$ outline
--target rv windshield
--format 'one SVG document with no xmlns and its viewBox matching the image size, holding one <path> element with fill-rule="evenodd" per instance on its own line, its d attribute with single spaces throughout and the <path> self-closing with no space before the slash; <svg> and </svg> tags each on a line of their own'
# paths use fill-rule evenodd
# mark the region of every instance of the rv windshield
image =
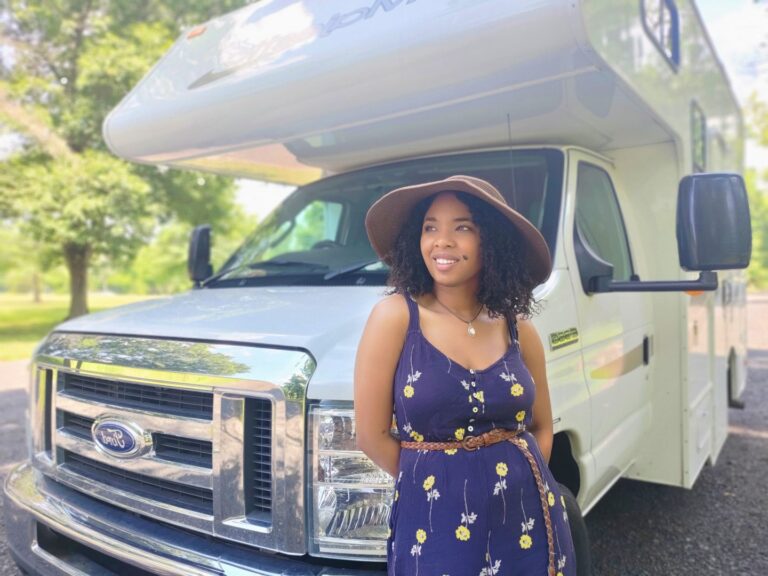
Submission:
<svg viewBox="0 0 768 576">
<path fill-rule="evenodd" d="M 271 285 L 385 284 L 388 268 L 378 261 L 366 235 L 364 224 L 365 214 L 373 202 L 390 190 L 407 185 L 442 179 L 455 174 L 466 174 L 485 179 L 497 187 L 510 205 L 523 214 L 540 229 L 553 254 L 562 186 L 563 156 L 560 151 L 549 149 L 528 149 L 479 152 L 414 159 L 359 170 L 327 178 L 299 188 L 260 224 L 254 232 L 205 286 L 212 287 Z"/>
</svg>

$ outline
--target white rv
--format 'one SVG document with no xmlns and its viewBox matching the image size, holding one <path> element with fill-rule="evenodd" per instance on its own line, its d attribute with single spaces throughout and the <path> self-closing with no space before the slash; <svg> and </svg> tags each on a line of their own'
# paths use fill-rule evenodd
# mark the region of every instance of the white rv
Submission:
<svg viewBox="0 0 768 576">
<path fill-rule="evenodd" d="M 189 269 L 199 288 L 178 296 L 143 302 L 65 322 L 44 339 L 33 358 L 29 409 L 30 459 L 9 474 L 6 485 L 6 526 L 11 550 L 23 568 L 38 574 L 122 573 L 198 575 L 370 575 L 382 573 L 391 479 L 355 449 L 352 380 L 356 344 L 370 310 L 384 292 L 387 272 L 369 246 L 362 223 L 367 207 L 382 194 L 398 186 L 465 173 L 489 180 L 542 231 L 553 255 L 554 273 L 535 293 L 543 308 L 533 320 L 545 343 L 555 431 L 551 469 L 585 513 L 622 477 L 691 488 L 706 463 L 715 464 L 727 434 L 727 407 L 741 395 L 746 377 L 745 268 L 751 239 L 745 195 L 738 175 L 742 171 L 743 129 L 739 108 L 692 0 L 322 0 L 271 0 L 251 5 L 186 32 L 109 116 L 103 130 L 109 148 L 126 160 L 300 185 L 212 276 L 204 230 L 193 235 Z"/>
</svg>

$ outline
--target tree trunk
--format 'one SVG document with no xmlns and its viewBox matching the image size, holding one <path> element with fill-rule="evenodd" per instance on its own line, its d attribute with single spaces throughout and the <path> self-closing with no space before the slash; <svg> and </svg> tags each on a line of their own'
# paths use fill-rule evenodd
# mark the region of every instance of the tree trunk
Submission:
<svg viewBox="0 0 768 576">
<path fill-rule="evenodd" d="M 41 303 L 40 274 L 36 270 L 33 274 L 32 282 L 33 288 L 33 299 L 34 303 Z"/>
<path fill-rule="evenodd" d="M 70 307 L 69 314 L 67 319 L 71 319 L 88 313 L 87 296 L 88 268 L 91 252 L 90 246 L 84 246 L 73 244 L 69 244 L 64 247 L 64 255 L 70 278 Z"/>
</svg>

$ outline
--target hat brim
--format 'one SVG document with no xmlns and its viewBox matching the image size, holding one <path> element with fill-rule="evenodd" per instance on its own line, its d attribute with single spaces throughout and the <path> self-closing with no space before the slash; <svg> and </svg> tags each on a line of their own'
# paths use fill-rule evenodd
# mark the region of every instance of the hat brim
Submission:
<svg viewBox="0 0 768 576">
<path fill-rule="evenodd" d="M 366 215 L 365 224 L 369 239 L 376 253 L 386 264 L 391 265 L 392 250 L 402 227 L 416 204 L 423 199 L 442 192 L 464 192 L 486 202 L 501 213 L 520 233 L 527 244 L 527 264 L 532 278 L 539 284 L 545 281 L 550 275 L 552 266 L 549 248 L 544 238 L 536 227 L 526 218 L 503 201 L 501 196 L 494 187 L 493 191 L 500 195 L 498 199 L 482 187 L 470 181 L 469 177 L 454 176 L 443 180 L 398 188 L 386 194 L 373 204 Z M 485 181 L 478 181 L 489 186 Z"/>
</svg>

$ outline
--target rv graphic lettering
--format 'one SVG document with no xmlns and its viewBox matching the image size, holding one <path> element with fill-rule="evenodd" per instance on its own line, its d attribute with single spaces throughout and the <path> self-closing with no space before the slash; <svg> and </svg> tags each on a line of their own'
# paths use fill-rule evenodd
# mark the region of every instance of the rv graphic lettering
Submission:
<svg viewBox="0 0 768 576">
<path fill-rule="evenodd" d="M 248 68 L 268 64 L 287 52 L 317 38 L 325 38 L 337 30 L 368 20 L 379 13 L 392 11 L 399 6 L 412 4 L 417 0 L 375 0 L 368 5 L 346 12 L 337 12 L 324 23 L 285 33 L 277 31 L 258 37 L 255 41 L 243 32 L 247 26 L 257 22 L 258 9 L 238 33 L 233 33 L 230 38 L 222 42 L 220 49 L 222 55 L 220 64 L 207 72 L 188 85 L 188 90 L 194 90 Z"/>
<path fill-rule="evenodd" d="M 367 20 L 373 17 L 381 9 L 387 12 L 391 11 L 401 4 L 405 5 L 414 3 L 416 0 L 376 0 L 370 6 L 358 8 L 348 12 L 334 14 L 323 27 L 319 37 L 326 37 L 336 30 L 342 28 L 347 27 L 363 20 Z"/>
</svg>

